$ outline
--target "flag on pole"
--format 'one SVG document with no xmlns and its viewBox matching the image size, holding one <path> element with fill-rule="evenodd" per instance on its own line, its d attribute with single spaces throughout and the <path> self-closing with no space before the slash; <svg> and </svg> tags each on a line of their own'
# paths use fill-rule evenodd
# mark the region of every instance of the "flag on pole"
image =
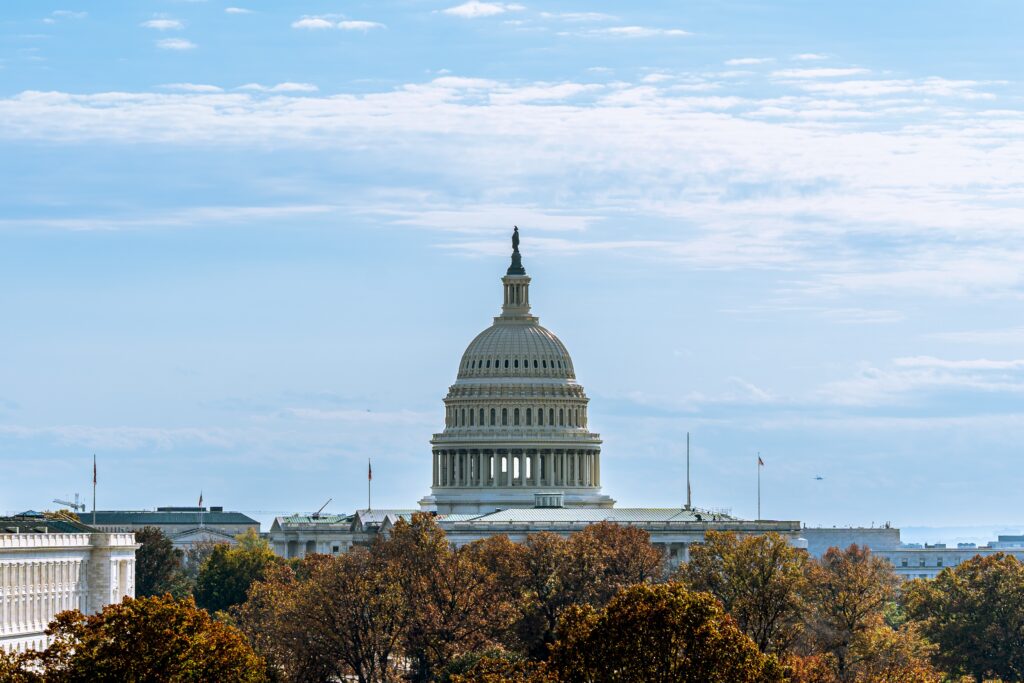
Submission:
<svg viewBox="0 0 1024 683">
<path fill-rule="evenodd" d="M 368 481 L 372 481 L 372 465 L 369 459 L 368 460 Z"/>
<path fill-rule="evenodd" d="M 201 507 L 203 506 L 203 494 L 201 490 L 201 492 L 198 501 L 198 506 Z"/>
<path fill-rule="evenodd" d="M 93 481 L 94 487 L 97 483 L 97 471 L 96 456 L 94 453 L 94 464 Z"/>
<path fill-rule="evenodd" d="M 765 466 L 765 464 L 761 457 L 759 455 L 758 457 L 758 466 Z"/>
</svg>

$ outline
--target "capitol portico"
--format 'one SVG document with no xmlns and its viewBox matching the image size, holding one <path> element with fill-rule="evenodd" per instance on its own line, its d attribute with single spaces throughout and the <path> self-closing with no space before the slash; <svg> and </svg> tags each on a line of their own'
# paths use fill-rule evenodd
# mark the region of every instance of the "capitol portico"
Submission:
<svg viewBox="0 0 1024 683">
<path fill-rule="evenodd" d="M 522 264 L 516 228 L 510 267 L 502 278 L 503 298 L 501 313 L 490 326 L 472 340 L 462 356 L 456 379 L 445 399 L 445 429 L 432 438 L 432 493 L 420 501 L 421 508 L 439 513 L 487 513 L 511 507 L 612 507 L 615 501 L 601 493 L 601 436 L 588 430 L 587 397 L 582 386 L 577 383 L 572 360 L 564 344 L 531 314 L 529 291 L 531 280 Z"/>
</svg>

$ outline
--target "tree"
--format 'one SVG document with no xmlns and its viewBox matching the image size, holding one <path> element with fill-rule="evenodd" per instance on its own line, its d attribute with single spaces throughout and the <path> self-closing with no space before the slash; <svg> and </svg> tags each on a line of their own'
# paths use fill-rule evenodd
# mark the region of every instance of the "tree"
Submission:
<svg viewBox="0 0 1024 683">
<path fill-rule="evenodd" d="M 510 605 L 495 597 L 501 595 L 494 573 L 488 570 L 469 549 L 452 550 L 443 532 L 430 515 L 414 514 L 411 521 L 400 520 L 394 527 L 390 539 L 378 543 L 372 550 L 391 568 L 394 579 L 409 607 L 404 613 L 403 636 L 404 653 L 411 665 L 410 678 L 414 681 L 432 681 L 449 661 L 462 654 L 485 648 L 495 643 L 499 635 L 507 630 L 513 615 Z"/>
<path fill-rule="evenodd" d="M 189 587 L 182 570 L 182 561 L 184 554 L 180 549 L 175 548 L 170 540 L 159 528 L 146 526 L 135 534 L 136 541 L 141 544 L 136 553 L 136 595 L 140 597 L 158 595 L 168 593 L 180 597 L 187 593 Z"/>
<path fill-rule="evenodd" d="M 688 591 L 681 583 L 639 584 L 623 590 L 601 612 L 587 605 L 573 607 L 566 611 L 559 627 L 559 640 L 553 645 L 549 666 L 559 680 L 601 683 L 642 681 L 653 683 L 761 683 L 785 680 L 785 670 L 774 656 L 763 654 L 723 611 L 717 600 L 709 594 Z"/>
<path fill-rule="evenodd" d="M 213 619 L 206 611 L 197 609 L 191 598 L 177 600 L 168 595 L 159 597 L 127 598 L 121 603 L 108 605 L 98 614 L 86 617 L 76 610 L 59 613 L 46 631 L 54 640 L 44 652 L 30 652 L 20 663 L 21 670 L 39 674 L 48 683 L 69 683 L 81 681 L 166 681 L 174 683 L 216 681 L 227 683 L 261 683 L 265 681 L 264 664 L 236 629 Z"/>
<path fill-rule="evenodd" d="M 245 601 L 251 583 L 263 579 L 269 567 L 283 563 L 272 551 L 267 541 L 262 539 L 254 530 L 250 529 L 237 537 L 238 543 L 235 547 L 224 544 L 218 544 L 200 566 L 195 587 L 195 599 L 199 606 L 212 612 L 221 611 Z"/>
<path fill-rule="evenodd" d="M 641 529 L 602 521 L 588 526 L 582 531 L 569 537 L 569 554 L 574 558 L 569 568 L 579 570 L 570 579 L 575 578 L 579 583 L 574 592 L 582 596 L 587 603 L 596 606 L 603 606 L 624 587 L 664 578 L 664 554 L 650 543 L 649 533 Z"/>
<path fill-rule="evenodd" d="M 978 682 L 992 678 L 1013 681 L 1024 680 L 1024 564 L 1012 556 L 999 553 L 985 557 L 976 556 L 953 568 L 946 568 L 932 581 L 915 580 L 905 588 L 903 601 L 910 619 L 918 623 L 924 635 L 938 646 L 934 658 L 952 673 L 971 674 Z"/>
<path fill-rule="evenodd" d="M 808 608 L 805 621 L 807 638 L 805 645 L 815 652 L 832 656 L 839 681 L 854 680 L 856 673 L 851 656 L 851 649 L 865 633 L 883 626 L 885 607 L 894 600 L 898 579 L 892 567 L 886 560 L 873 556 L 868 548 L 854 544 L 845 550 L 830 548 L 821 559 L 810 563 L 808 570 Z"/>
<path fill-rule="evenodd" d="M 679 568 L 678 577 L 693 590 L 709 592 L 721 601 L 726 611 L 734 618 L 741 629 L 754 640 L 762 652 L 782 653 L 788 650 L 800 632 L 808 558 L 806 552 L 791 547 L 782 535 L 771 533 L 741 538 L 731 532 L 708 531 L 704 543 L 691 547 L 689 563 Z"/>
</svg>

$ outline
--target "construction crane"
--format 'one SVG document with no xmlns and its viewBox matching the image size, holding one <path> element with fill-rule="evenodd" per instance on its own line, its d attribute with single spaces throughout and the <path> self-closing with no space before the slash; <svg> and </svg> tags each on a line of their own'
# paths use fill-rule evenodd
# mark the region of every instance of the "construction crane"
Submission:
<svg viewBox="0 0 1024 683">
<path fill-rule="evenodd" d="M 76 512 L 84 512 L 86 508 L 85 504 L 79 502 L 80 497 L 78 493 L 74 493 L 74 502 L 67 501 L 59 499 L 54 499 L 52 502 L 69 507 Z"/>
<path fill-rule="evenodd" d="M 333 499 L 329 498 L 319 510 L 311 515 L 311 518 L 318 519 L 324 509 Z"/>
</svg>

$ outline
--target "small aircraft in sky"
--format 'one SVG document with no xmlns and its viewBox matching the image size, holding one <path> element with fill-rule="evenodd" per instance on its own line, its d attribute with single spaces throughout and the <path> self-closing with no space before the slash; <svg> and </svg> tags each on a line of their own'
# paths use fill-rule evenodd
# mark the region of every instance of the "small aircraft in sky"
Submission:
<svg viewBox="0 0 1024 683">
<path fill-rule="evenodd" d="M 824 477 L 820 475 L 817 475 L 813 478 L 817 481 L 821 481 L 824 480 Z"/>
</svg>

